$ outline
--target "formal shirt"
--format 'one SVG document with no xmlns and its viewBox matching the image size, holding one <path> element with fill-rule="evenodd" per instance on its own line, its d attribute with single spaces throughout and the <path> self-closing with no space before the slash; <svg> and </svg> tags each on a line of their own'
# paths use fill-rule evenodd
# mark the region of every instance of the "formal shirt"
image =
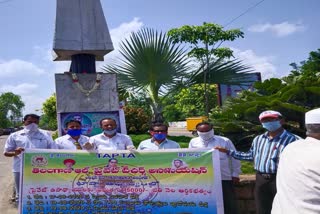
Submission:
<svg viewBox="0 0 320 214">
<path fill-rule="evenodd" d="M 42 149 L 56 149 L 58 148 L 56 144 L 53 140 L 51 136 L 48 132 L 44 130 L 38 129 L 38 131 L 31 133 L 29 133 L 24 129 L 21 130 L 13 133 L 7 138 L 6 144 L 5 142 L 4 152 L 9 152 L 14 150 L 19 147 L 23 148 Z M 15 172 L 20 172 L 20 169 L 22 154 L 13 157 L 13 167 L 12 171 Z"/>
<path fill-rule="evenodd" d="M 82 149 L 84 149 L 83 146 L 85 144 L 88 142 L 89 142 L 89 137 L 88 137 L 84 135 L 80 135 L 79 139 L 77 140 L 73 139 L 70 135 L 66 134 L 66 135 L 60 137 L 55 140 L 56 143 L 59 149 L 72 150 L 77 150 L 77 148 L 75 144 L 75 142 L 78 142 L 80 145 Z"/>
<path fill-rule="evenodd" d="M 241 172 L 241 165 L 240 161 L 230 157 L 227 154 L 219 152 L 220 160 L 220 166 L 221 176 L 222 180 L 232 180 L 232 177 L 238 177 Z M 207 142 L 205 142 L 199 137 L 191 139 L 191 140 L 189 144 L 189 148 L 204 148 L 211 149 L 217 146 L 226 147 L 224 148 L 235 150 L 235 148 L 233 144 L 228 138 L 220 136 L 215 135 L 212 139 Z"/>
<path fill-rule="evenodd" d="M 288 145 L 281 156 L 277 176 L 277 193 L 274 200 L 272 210 L 272 214 L 319 214 L 320 212 L 320 140 L 308 136 L 305 140 L 300 140 Z"/>
<path fill-rule="evenodd" d="M 242 152 L 233 150 L 229 150 L 228 154 L 233 157 L 237 159 L 243 160 L 254 161 L 254 169 L 262 173 L 276 173 L 278 168 L 279 158 L 281 153 L 287 145 L 299 139 L 299 137 L 285 130 L 283 132 L 273 138 L 269 137 L 267 132 L 254 138 L 251 148 L 248 152 Z"/>
<path fill-rule="evenodd" d="M 127 147 L 133 147 L 133 143 L 130 137 L 127 135 L 119 133 L 115 133 L 117 134 L 111 138 L 108 137 L 103 133 L 96 135 L 89 138 L 89 142 L 93 145 L 95 149 L 100 150 L 125 150 L 129 148 Z"/>
<path fill-rule="evenodd" d="M 167 139 L 166 139 L 159 144 L 156 143 L 153 138 L 149 139 L 148 139 L 141 142 L 138 147 L 138 150 L 151 150 L 168 149 L 179 149 L 180 147 L 180 146 L 177 142 Z"/>
</svg>

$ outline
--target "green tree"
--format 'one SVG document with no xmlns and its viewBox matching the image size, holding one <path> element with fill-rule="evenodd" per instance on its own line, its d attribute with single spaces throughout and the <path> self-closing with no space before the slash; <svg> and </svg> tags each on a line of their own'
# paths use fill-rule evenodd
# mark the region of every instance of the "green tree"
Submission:
<svg viewBox="0 0 320 214">
<path fill-rule="evenodd" d="M 150 115 L 142 108 L 130 106 L 126 106 L 125 105 L 124 110 L 126 117 L 126 125 L 128 134 L 138 134 L 147 133 L 149 127 L 150 117 L 152 115 Z"/>
<path fill-rule="evenodd" d="M 22 111 L 25 105 L 20 96 L 15 94 L 11 92 L 5 92 L 0 95 L 0 127 L 4 127 L 2 128 L 13 126 L 17 126 L 16 121 L 21 121 L 22 115 Z"/>
<path fill-rule="evenodd" d="M 213 111 L 212 118 L 215 122 L 218 131 L 231 138 L 234 136 L 234 143 L 241 145 L 245 145 L 250 146 L 253 136 L 264 131 L 261 126 L 258 119 L 258 114 L 263 111 L 269 109 L 277 110 L 282 113 L 287 122 L 286 128 L 299 136 L 304 137 L 305 133 L 304 120 L 304 115 L 306 111 L 320 106 L 320 81 L 319 77 L 320 71 L 318 65 L 320 56 L 317 52 L 311 52 L 309 58 L 299 65 L 292 63 L 293 69 L 289 75 L 281 79 L 273 78 L 260 83 L 255 83 L 255 92 L 243 91 L 239 97 L 228 100 L 225 104 L 222 109 L 217 108 Z"/>
<path fill-rule="evenodd" d="M 320 78 L 320 49 L 316 50 L 318 51 L 313 51 L 309 53 L 309 56 L 307 60 L 301 62 L 299 66 L 295 63 L 291 63 L 290 65 L 293 69 L 290 74 L 286 77 L 283 78 L 284 81 L 288 83 L 295 83 L 300 80 L 303 80 L 307 82 L 310 81 L 315 81 Z"/>
<path fill-rule="evenodd" d="M 44 128 L 52 130 L 56 130 L 57 128 L 57 121 L 56 102 L 56 96 L 57 95 L 53 94 L 43 103 L 42 108 L 44 114 L 42 115 L 40 123 L 40 126 Z"/>
<path fill-rule="evenodd" d="M 244 33 L 238 29 L 224 30 L 222 26 L 212 23 L 204 23 L 200 26 L 195 26 L 185 25 L 179 28 L 172 29 L 168 32 L 168 36 L 171 38 L 174 43 L 186 43 L 190 44 L 191 49 L 188 54 L 189 56 L 194 57 L 200 61 L 202 73 L 202 79 L 201 83 L 204 83 L 205 111 L 207 116 L 209 112 L 209 103 L 207 89 L 208 80 L 208 76 L 210 72 L 210 63 L 216 63 L 221 64 L 224 59 L 232 57 L 232 49 L 225 47 L 221 47 L 222 43 L 226 41 L 233 41 L 238 38 L 244 38 Z M 239 71 L 233 70 L 235 75 Z"/>
<path fill-rule="evenodd" d="M 138 32 L 131 34 L 130 38 L 124 41 L 120 45 L 120 54 L 122 55 L 123 59 L 113 64 L 114 65 L 105 66 L 104 69 L 107 73 L 116 73 L 118 78 L 118 83 L 120 88 L 124 88 L 131 93 L 136 93 L 140 92 L 145 94 L 150 105 L 153 115 L 153 120 L 159 121 L 163 121 L 162 110 L 163 112 L 163 106 L 162 101 L 164 96 L 172 91 L 172 89 L 180 85 L 188 69 L 188 60 L 184 50 L 177 45 L 174 45 L 170 39 L 164 34 L 151 29 L 143 29 Z"/>
<path fill-rule="evenodd" d="M 197 116 L 201 116 L 205 114 L 204 109 L 204 97 L 202 96 L 204 92 L 204 84 L 195 84 L 189 87 L 184 88 L 179 91 L 172 96 L 170 96 L 165 99 L 166 105 L 164 109 L 164 115 L 167 121 L 175 121 L 184 120 L 188 117 Z M 217 100 L 216 85 L 211 84 L 208 89 L 210 90 L 209 97 L 209 108 L 211 109 L 217 105 Z"/>
</svg>

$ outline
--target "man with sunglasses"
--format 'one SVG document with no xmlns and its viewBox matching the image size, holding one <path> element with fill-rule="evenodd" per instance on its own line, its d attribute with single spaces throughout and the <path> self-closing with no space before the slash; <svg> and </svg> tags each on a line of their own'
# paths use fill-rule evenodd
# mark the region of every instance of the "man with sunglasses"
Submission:
<svg viewBox="0 0 320 214">
<path fill-rule="evenodd" d="M 150 150 L 169 149 L 178 149 L 181 147 L 180 146 L 177 142 L 167 139 L 168 130 L 168 126 L 162 123 L 155 123 L 150 126 L 149 131 L 149 132 L 152 137 L 152 138 L 143 141 L 139 144 L 138 149 L 139 150 Z"/>
</svg>

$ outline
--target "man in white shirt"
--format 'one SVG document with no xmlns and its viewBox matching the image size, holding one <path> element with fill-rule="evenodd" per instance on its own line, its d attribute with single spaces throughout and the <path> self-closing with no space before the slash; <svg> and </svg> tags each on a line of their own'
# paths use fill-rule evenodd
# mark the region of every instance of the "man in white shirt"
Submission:
<svg viewBox="0 0 320 214">
<path fill-rule="evenodd" d="M 67 134 L 56 139 L 55 141 L 58 146 L 59 149 L 72 150 L 81 150 L 86 149 L 84 150 L 89 150 L 93 149 L 93 147 L 89 142 L 89 137 L 86 136 L 81 134 L 82 132 L 81 126 L 82 128 L 82 126 L 80 121 L 76 120 L 71 120 L 66 123 L 65 133 L 66 132 Z"/>
<path fill-rule="evenodd" d="M 228 156 L 228 155 L 223 153 L 219 153 L 220 157 L 220 166 L 222 182 L 223 197 L 224 205 L 224 210 L 225 214 L 234 214 L 238 213 L 238 211 L 234 191 L 234 183 L 239 183 L 239 175 L 241 172 L 241 166 L 240 161 Z M 228 138 L 220 136 L 214 135 L 213 125 L 209 123 L 205 122 L 200 122 L 202 123 L 198 123 L 196 127 L 199 137 L 193 138 L 189 144 L 189 148 L 206 148 L 211 149 L 217 146 L 221 146 L 229 149 L 236 150 L 233 144 Z"/>
<path fill-rule="evenodd" d="M 100 150 L 130 150 L 135 148 L 131 139 L 128 135 L 117 133 L 117 124 L 115 120 L 111 118 L 105 118 L 100 121 L 100 125 L 103 132 L 100 134 L 98 134 L 89 138 L 89 142 L 93 145 L 95 149 Z"/>
<path fill-rule="evenodd" d="M 150 126 L 149 131 L 149 132 L 152 137 L 152 138 L 145 140 L 140 143 L 138 147 L 138 150 L 150 150 L 169 149 L 179 149 L 180 147 L 180 145 L 174 141 L 167 139 L 168 127 L 167 125 L 160 123 L 154 123 Z"/>
<path fill-rule="evenodd" d="M 40 116 L 33 114 L 26 114 L 23 120 L 24 129 L 13 133 L 9 136 L 5 144 L 4 151 L 4 155 L 7 157 L 14 157 L 13 164 L 13 172 L 15 184 L 16 196 L 16 201 L 18 201 L 20 188 L 20 168 L 22 157 L 21 153 L 27 148 L 38 149 L 56 149 L 58 148 L 56 144 L 53 140 L 51 136 L 47 131 L 39 129 L 38 127 Z"/>
<path fill-rule="evenodd" d="M 304 140 L 298 140 L 287 146 L 284 150 L 281 156 L 278 168 L 277 178 L 276 176 L 277 193 L 273 202 L 272 210 L 272 214 L 319 214 L 320 212 L 320 108 L 319 108 L 306 112 L 305 117 L 306 130 L 307 138 Z"/>
</svg>

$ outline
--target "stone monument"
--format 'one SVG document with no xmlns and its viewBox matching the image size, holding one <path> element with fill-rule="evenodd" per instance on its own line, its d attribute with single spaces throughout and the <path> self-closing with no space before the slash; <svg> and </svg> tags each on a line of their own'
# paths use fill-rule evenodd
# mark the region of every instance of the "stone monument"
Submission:
<svg viewBox="0 0 320 214">
<path fill-rule="evenodd" d="M 84 128 L 83 133 L 90 136 L 99 133 L 99 120 L 105 117 L 113 117 L 119 123 L 124 120 L 120 119 L 119 108 L 119 103 L 117 89 L 117 81 L 116 74 L 96 73 L 95 60 L 103 61 L 105 55 L 114 49 L 113 47 L 107 24 L 104 16 L 101 4 L 99 0 L 57 0 L 55 31 L 53 49 L 53 53 L 54 61 L 66 61 L 70 60 L 71 64 L 69 72 L 59 74 L 55 74 L 55 78 L 57 105 L 57 114 L 59 135 L 63 134 L 64 123 L 68 120 L 73 119 L 81 120 Z"/>
</svg>

